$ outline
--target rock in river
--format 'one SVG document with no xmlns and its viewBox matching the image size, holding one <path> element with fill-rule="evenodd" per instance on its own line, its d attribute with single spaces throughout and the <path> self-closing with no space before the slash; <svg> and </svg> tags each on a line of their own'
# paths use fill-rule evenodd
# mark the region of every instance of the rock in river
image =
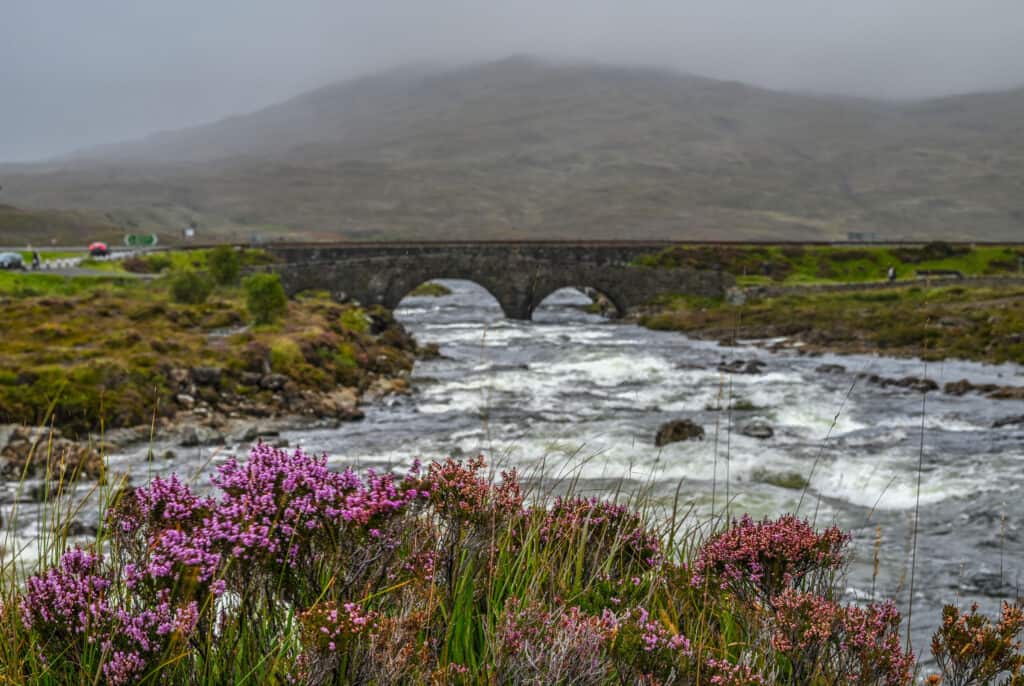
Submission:
<svg viewBox="0 0 1024 686">
<path fill-rule="evenodd" d="M 1018 425 L 1024 427 L 1024 415 L 1004 417 L 993 422 L 992 428 L 1000 428 L 1008 426 Z"/>
<path fill-rule="evenodd" d="M 847 370 L 845 366 L 838 364 L 824 364 L 817 367 L 815 371 L 819 373 L 828 374 L 841 374 L 846 372 Z"/>
<path fill-rule="evenodd" d="M 657 432 L 655 439 L 655 446 L 660 447 L 670 443 L 694 439 L 703 440 L 705 433 L 703 428 L 691 420 L 687 419 L 669 421 L 662 425 Z"/>
<path fill-rule="evenodd" d="M 739 359 L 731 361 L 727 361 L 723 359 L 717 367 L 719 371 L 737 374 L 759 374 L 763 373 L 762 368 L 766 363 L 756 359 L 745 360 Z"/>
<path fill-rule="evenodd" d="M 742 426 L 739 431 L 740 434 L 750 437 L 763 440 L 770 438 L 775 434 L 773 428 L 766 420 L 760 419 L 753 419 Z"/>
</svg>

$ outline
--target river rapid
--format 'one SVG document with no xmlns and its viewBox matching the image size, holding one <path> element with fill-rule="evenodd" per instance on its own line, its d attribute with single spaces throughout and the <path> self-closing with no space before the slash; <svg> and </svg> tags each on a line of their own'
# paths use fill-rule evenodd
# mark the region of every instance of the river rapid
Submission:
<svg viewBox="0 0 1024 686">
<path fill-rule="evenodd" d="M 929 363 L 870 356 L 801 356 L 794 351 L 771 353 L 752 345 L 728 347 L 612 321 L 581 311 L 590 300 L 575 290 L 559 291 L 539 308 L 532 323 L 506 320 L 492 297 L 474 284 L 445 281 L 452 296 L 407 298 L 396 314 L 421 343 L 438 342 L 443 357 L 415 364 L 412 394 L 367 407 L 364 421 L 281 434 L 291 445 L 329 454 L 333 466 L 405 468 L 412 460 L 484 454 L 492 464 L 517 467 L 528 475 L 577 476 L 575 491 L 598 495 L 647 489 L 648 497 L 669 509 L 676 497 L 695 525 L 725 511 L 757 517 L 798 511 L 821 527 L 834 523 L 853 534 L 855 556 L 847 582 L 850 599 L 893 598 L 906 617 L 909 599 L 915 508 L 920 493 L 912 630 L 914 648 L 924 659 L 943 604 L 978 601 L 986 611 L 996 611 L 1000 600 L 1016 596 L 1024 578 L 1024 425 L 991 429 L 994 420 L 1024 413 L 1024 402 L 928 393 L 923 407 L 921 392 L 869 383 L 859 373 L 885 377 L 926 376 L 940 383 L 966 378 L 974 382 L 1024 386 L 1024 367 L 960 362 Z M 145 462 L 142 450 L 111 457 L 113 470 L 132 470 L 135 482 L 157 472 L 199 473 L 246 447 L 177 449 L 174 461 Z M 705 439 L 654 447 L 654 436 L 662 422 L 689 417 L 705 429 Z M 718 370 L 720 362 L 740 359 L 763 362 L 760 374 L 733 374 Z M 738 432 L 752 418 L 763 418 L 775 429 L 772 438 L 756 440 Z M 764 482 L 791 472 L 809 479 L 808 493 Z M 844 370 L 818 371 L 825 364 L 842 365 Z"/>
</svg>

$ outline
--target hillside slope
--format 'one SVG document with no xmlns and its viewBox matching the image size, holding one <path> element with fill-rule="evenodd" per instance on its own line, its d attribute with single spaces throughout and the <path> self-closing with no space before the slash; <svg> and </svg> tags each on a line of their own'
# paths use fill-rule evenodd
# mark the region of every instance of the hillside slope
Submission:
<svg viewBox="0 0 1024 686">
<path fill-rule="evenodd" d="M 900 105 L 845 98 L 787 94 L 660 70 L 552 63 L 518 58 L 446 71 L 406 70 L 329 86 L 260 111 L 197 128 L 157 135 L 137 142 L 97 148 L 45 166 L 8 168 L 3 177 L 5 197 L 32 207 L 118 209 L 130 217 L 194 216 L 205 227 L 317 238 L 484 238 L 489 237 L 834 239 L 853 231 L 872 231 L 889 238 L 1020 239 L 1024 225 L 1024 90 L 954 97 Z"/>
</svg>

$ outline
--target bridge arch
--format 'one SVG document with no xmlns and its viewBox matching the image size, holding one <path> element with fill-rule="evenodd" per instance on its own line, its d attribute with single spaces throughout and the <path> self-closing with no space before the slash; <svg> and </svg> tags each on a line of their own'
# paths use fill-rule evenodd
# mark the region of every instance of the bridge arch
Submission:
<svg viewBox="0 0 1024 686">
<path fill-rule="evenodd" d="M 589 298 L 591 302 L 600 305 L 603 301 L 611 306 L 610 318 L 618 318 L 624 316 L 626 309 L 621 299 L 607 292 L 603 289 L 586 284 L 573 284 L 555 288 L 547 293 L 539 296 L 536 304 L 531 311 L 531 318 L 538 308 L 546 304 L 552 296 L 562 291 L 570 290 L 575 291 L 583 297 Z M 602 315 L 606 313 L 602 309 Z"/>
<path fill-rule="evenodd" d="M 392 309 L 397 309 L 407 303 L 408 299 L 422 286 L 434 283 L 439 283 L 443 281 L 465 284 L 486 294 L 489 301 L 500 311 L 503 316 L 508 317 L 497 295 L 477 280 L 465 278 L 435 277 L 423 281 L 415 286 L 407 292 L 399 297 L 398 301 Z"/>
</svg>

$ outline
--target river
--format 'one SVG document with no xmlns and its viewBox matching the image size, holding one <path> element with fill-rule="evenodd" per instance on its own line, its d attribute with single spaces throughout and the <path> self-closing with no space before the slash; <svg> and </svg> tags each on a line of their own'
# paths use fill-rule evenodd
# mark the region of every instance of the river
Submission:
<svg viewBox="0 0 1024 686">
<path fill-rule="evenodd" d="M 943 603 L 978 601 L 987 612 L 997 610 L 1000 599 L 1015 597 L 1024 575 L 1024 426 L 991 429 L 995 419 L 1024 413 L 1024 402 L 929 393 L 923 406 L 920 392 L 868 383 L 859 373 L 885 377 L 926 376 L 940 383 L 965 378 L 977 383 L 1024 384 L 1024 367 L 958 362 L 930 363 L 870 356 L 803 356 L 793 352 L 771 353 L 751 345 L 728 347 L 608 320 L 581 311 L 589 300 L 577 291 L 560 291 L 545 302 L 530 323 L 504 319 L 495 300 L 479 287 L 463 282 L 443 282 L 454 290 L 450 297 L 408 297 L 396 314 L 421 342 L 438 342 L 443 358 L 418 362 L 413 373 L 414 394 L 367 407 L 365 421 L 281 434 L 291 444 L 328 454 L 336 465 L 405 467 L 412 459 L 484 454 L 495 464 L 518 467 L 527 474 L 578 475 L 576 490 L 591 494 L 647 489 L 649 498 L 669 508 L 676 494 L 693 522 L 708 521 L 713 514 L 749 512 L 756 517 L 797 511 L 822 526 L 834 523 L 853 534 L 855 557 L 847 573 L 850 599 L 894 598 L 906 616 L 914 550 L 914 512 L 920 493 L 912 629 L 914 648 L 924 658 Z M 224 448 L 177 449 L 180 459 L 140 466 L 140 452 L 112 457 L 113 468 L 133 467 L 137 476 L 156 471 L 187 471 L 224 458 Z M 663 421 L 689 417 L 706 429 L 705 439 L 654 447 L 654 436 Z M 760 374 L 735 374 L 718 371 L 720 362 L 740 359 L 763 362 Z M 793 473 L 809 478 L 808 492 L 767 484 L 766 478 Z M 747 437 L 737 430 L 757 416 L 775 429 L 768 440 Z M 825 364 L 841 365 L 844 371 L 820 372 Z"/>
</svg>

